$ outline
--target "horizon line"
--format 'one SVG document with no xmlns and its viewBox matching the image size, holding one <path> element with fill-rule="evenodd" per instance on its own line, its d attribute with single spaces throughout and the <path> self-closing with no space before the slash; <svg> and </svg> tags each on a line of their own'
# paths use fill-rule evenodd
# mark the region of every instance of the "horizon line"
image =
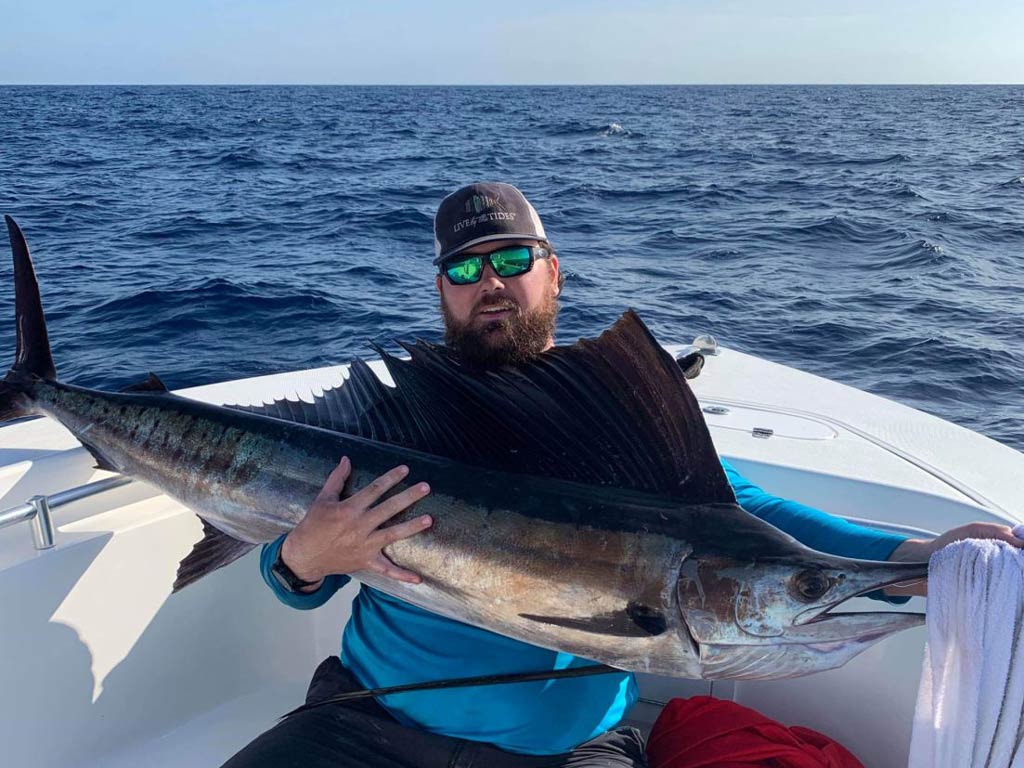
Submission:
<svg viewBox="0 0 1024 768">
<path fill-rule="evenodd" d="M 602 87 L 880 87 L 936 87 L 963 86 L 1022 87 L 1024 82 L 980 82 L 685 82 L 673 83 L 661 82 L 595 83 L 355 83 L 301 82 L 162 82 L 158 83 L 100 82 L 61 83 L 57 82 L 22 82 L 0 83 L 0 87 L 352 87 L 380 88 L 389 87 L 428 88 L 433 87 L 460 88 L 483 88 Z"/>
</svg>

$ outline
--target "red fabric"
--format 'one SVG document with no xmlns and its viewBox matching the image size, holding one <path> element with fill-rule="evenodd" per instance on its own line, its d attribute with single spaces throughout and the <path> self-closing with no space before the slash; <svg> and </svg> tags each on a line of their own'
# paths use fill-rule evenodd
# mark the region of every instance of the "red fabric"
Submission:
<svg viewBox="0 0 1024 768">
<path fill-rule="evenodd" d="M 801 727 L 788 728 L 754 710 L 732 702 L 705 696 L 699 696 L 686 699 L 673 699 L 665 707 L 652 729 L 647 746 L 647 754 L 651 768 L 865 768 L 850 752 L 836 742 L 813 730 Z"/>
</svg>

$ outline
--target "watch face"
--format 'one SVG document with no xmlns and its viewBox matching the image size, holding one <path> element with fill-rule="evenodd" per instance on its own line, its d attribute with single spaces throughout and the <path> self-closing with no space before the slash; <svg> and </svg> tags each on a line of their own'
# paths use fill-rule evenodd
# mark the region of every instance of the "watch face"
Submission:
<svg viewBox="0 0 1024 768">
<path fill-rule="evenodd" d="M 298 592 L 304 587 L 310 586 L 316 583 L 303 580 L 294 574 L 283 561 L 279 550 L 278 556 L 270 571 L 275 579 L 281 587 L 290 592 Z"/>
<path fill-rule="evenodd" d="M 292 592 L 296 591 L 281 571 L 281 561 L 279 560 L 271 567 L 271 574 L 276 582 L 284 589 L 287 591 Z"/>
</svg>

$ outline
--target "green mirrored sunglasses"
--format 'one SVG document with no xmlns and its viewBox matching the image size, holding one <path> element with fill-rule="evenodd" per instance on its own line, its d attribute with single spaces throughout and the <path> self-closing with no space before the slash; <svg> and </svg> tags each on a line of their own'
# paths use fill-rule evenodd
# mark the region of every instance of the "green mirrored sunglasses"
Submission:
<svg viewBox="0 0 1024 768">
<path fill-rule="evenodd" d="M 489 253 L 458 257 L 448 260 L 441 265 L 441 272 L 447 276 L 450 282 L 456 285 L 469 285 L 477 282 L 482 278 L 485 263 L 489 263 L 496 274 L 503 278 L 515 277 L 529 272 L 537 259 L 548 257 L 549 250 L 541 246 L 512 246 Z"/>
</svg>

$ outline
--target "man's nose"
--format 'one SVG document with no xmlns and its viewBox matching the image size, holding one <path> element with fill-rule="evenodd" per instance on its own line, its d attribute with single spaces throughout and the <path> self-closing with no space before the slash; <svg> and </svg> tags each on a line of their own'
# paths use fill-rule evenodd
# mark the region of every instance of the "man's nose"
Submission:
<svg viewBox="0 0 1024 768">
<path fill-rule="evenodd" d="M 490 263 L 486 261 L 481 279 L 481 289 L 486 291 L 501 290 L 505 287 L 501 277 L 496 273 Z"/>
</svg>

